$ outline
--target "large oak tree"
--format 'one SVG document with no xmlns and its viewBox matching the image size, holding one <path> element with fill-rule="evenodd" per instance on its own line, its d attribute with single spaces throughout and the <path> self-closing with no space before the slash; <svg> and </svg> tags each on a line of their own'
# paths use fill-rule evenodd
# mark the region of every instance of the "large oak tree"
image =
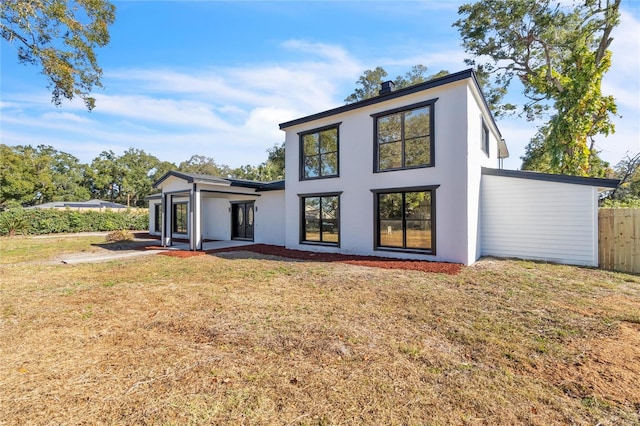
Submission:
<svg viewBox="0 0 640 426">
<path fill-rule="evenodd" d="M 610 116 L 617 114 L 614 97 L 602 95 L 601 86 L 602 78 L 611 66 L 611 54 L 612 30 L 619 22 L 619 8 L 621 0 L 586 0 L 571 2 L 558 2 L 550 0 L 482 0 L 459 7 L 460 19 L 453 24 L 461 33 L 463 48 L 475 58 L 468 61 L 490 85 L 487 89 L 487 96 L 497 115 L 515 111 L 516 105 L 502 103 L 503 96 L 514 77 L 522 83 L 527 100 L 521 111 L 530 119 L 546 117 L 548 121 L 532 141 L 536 146 L 529 149 L 528 154 L 545 156 L 549 161 L 525 157 L 525 164 L 548 164 L 551 172 L 579 175 L 601 175 L 603 171 L 594 146 L 596 135 L 609 135 L 615 130 Z"/>
<path fill-rule="evenodd" d="M 90 95 L 94 87 L 102 87 L 101 81 L 102 71 L 97 61 L 96 48 L 106 46 L 110 40 L 108 28 L 115 20 L 115 7 L 106 0 L 1 0 L 0 5 L 0 34 L 5 41 L 16 49 L 19 62 L 39 66 L 48 81 L 53 103 L 58 107 L 65 98 L 70 100 L 77 96 L 81 98 L 90 111 L 95 105 L 95 99 Z"/>
</svg>

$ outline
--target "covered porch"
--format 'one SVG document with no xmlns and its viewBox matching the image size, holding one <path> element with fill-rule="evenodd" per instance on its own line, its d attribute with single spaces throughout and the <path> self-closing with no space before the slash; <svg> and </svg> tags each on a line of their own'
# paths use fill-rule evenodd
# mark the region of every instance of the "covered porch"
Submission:
<svg viewBox="0 0 640 426">
<path fill-rule="evenodd" d="M 213 250 L 223 243 L 241 245 L 251 244 L 257 240 L 273 244 L 282 244 L 284 240 L 284 226 L 277 227 L 279 221 L 284 219 L 284 203 L 278 200 L 284 197 L 284 181 L 258 182 L 171 171 L 166 174 L 153 185 L 163 192 L 149 198 L 150 214 L 149 234 L 160 237 L 161 245 L 165 247 L 178 247 L 185 250 Z M 278 235 L 281 228 L 282 238 Z M 258 210 L 260 227 L 258 227 Z"/>
</svg>

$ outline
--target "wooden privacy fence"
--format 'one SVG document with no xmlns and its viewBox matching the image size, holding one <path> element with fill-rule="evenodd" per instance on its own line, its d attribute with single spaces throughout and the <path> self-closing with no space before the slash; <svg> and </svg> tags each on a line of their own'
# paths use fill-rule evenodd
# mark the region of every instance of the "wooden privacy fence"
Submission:
<svg viewBox="0 0 640 426">
<path fill-rule="evenodd" d="M 623 272 L 640 273 L 640 209 L 622 208 L 600 208 L 599 213 L 599 264 L 601 268 Z"/>
</svg>

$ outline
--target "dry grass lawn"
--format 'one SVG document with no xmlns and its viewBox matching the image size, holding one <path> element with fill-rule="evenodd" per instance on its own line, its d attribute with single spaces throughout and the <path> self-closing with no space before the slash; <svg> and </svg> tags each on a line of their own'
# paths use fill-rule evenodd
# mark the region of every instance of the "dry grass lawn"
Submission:
<svg viewBox="0 0 640 426">
<path fill-rule="evenodd" d="M 243 251 L 185 258 L 153 256 L 111 262 L 67 265 L 44 262 L 56 255 L 29 239 L 19 238 L 28 258 L 14 254 L 15 239 L 0 239 L 0 424 L 315 424 L 640 424 L 640 276 L 524 261 L 485 260 L 454 275 L 382 269 L 336 263 L 295 261 Z M 77 250 L 91 250 L 93 240 L 80 238 L 73 243 Z M 68 241 L 56 241 L 61 251 Z"/>
</svg>

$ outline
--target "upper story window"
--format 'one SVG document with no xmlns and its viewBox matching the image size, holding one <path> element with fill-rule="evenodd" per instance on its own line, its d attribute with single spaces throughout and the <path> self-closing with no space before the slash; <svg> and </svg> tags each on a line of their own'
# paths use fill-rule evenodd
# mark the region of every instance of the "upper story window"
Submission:
<svg viewBox="0 0 640 426">
<path fill-rule="evenodd" d="M 300 180 L 334 177 L 339 176 L 339 124 L 335 124 L 330 126 L 298 134 L 300 137 L 300 155 L 301 159 L 300 174 Z"/>
<path fill-rule="evenodd" d="M 375 172 L 434 166 L 433 117 L 433 107 L 435 100 L 424 102 L 373 115 L 374 120 L 375 148 Z"/>
<path fill-rule="evenodd" d="M 490 143 L 489 130 L 483 118 L 482 120 L 482 142 L 481 140 L 482 145 L 481 145 L 484 152 L 489 156 L 489 149 Z"/>
</svg>

